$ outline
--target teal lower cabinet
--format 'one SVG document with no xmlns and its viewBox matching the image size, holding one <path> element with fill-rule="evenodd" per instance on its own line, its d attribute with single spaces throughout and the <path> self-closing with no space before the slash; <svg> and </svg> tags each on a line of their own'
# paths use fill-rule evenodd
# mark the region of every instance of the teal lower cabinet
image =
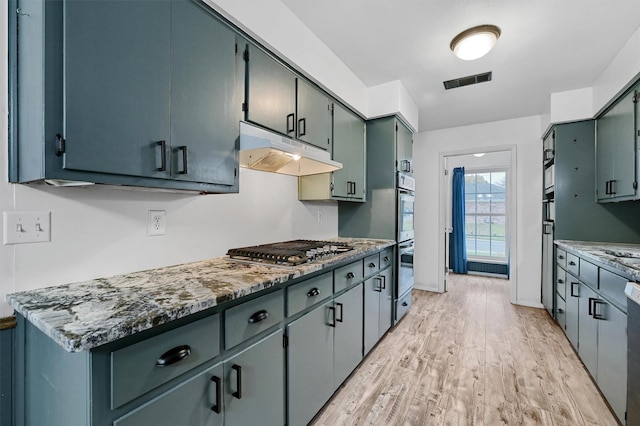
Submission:
<svg viewBox="0 0 640 426">
<path fill-rule="evenodd" d="M 334 347 L 334 366 L 333 370 L 334 386 L 334 390 L 338 388 L 363 359 L 363 288 L 364 284 L 361 283 L 335 299 L 335 303 L 337 319 L 335 330 Z"/>
<path fill-rule="evenodd" d="M 597 383 L 603 393 L 619 419 L 625 419 L 627 395 L 627 315 L 602 299 L 598 299 L 594 308 L 595 314 L 598 319 L 598 366 Z"/>
<path fill-rule="evenodd" d="M 362 347 L 363 284 L 360 283 L 336 298 L 314 309 L 287 325 L 288 341 L 288 425 L 306 425 L 330 398 L 334 392 L 357 366 L 363 358 Z"/>
<path fill-rule="evenodd" d="M 368 279 L 364 283 L 364 353 L 367 354 L 391 326 L 392 314 L 392 290 L 393 282 L 392 269 L 389 268 L 384 270 L 377 275 Z"/>
<path fill-rule="evenodd" d="M 275 426 L 308 424 L 363 359 L 364 349 L 373 347 L 391 325 L 393 266 L 389 264 L 378 271 L 376 254 L 366 258 L 372 275 L 364 283 L 365 259 L 359 259 L 315 275 L 298 279 L 275 288 L 127 336 L 88 350 L 69 352 L 18 314 L 14 336 L 15 358 L 14 377 L 25 377 L 15 383 L 15 426 L 189 426 L 248 425 Z"/>
<path fill-rule="evenodd" d="M 222 384 L 221 379 L 223 371 L 222 363 L 210 368 L 146 404 L 129 414 L 115 421 L 113 426 L 170 425 L 193 426 L 222 426 L 224 422 L 221 400 Z"/>
<path fill-rule="evenodd" d="M 578 279 L 567 273 L 566 302 L 565 327 L 565 333 L 569 341 L 576 351 L 578 347 L 579 313 L 579 298 L 580 284 Z"/>
<path fill-rule="evenodd" d="M 226 425 L 275 425 L 280 426 L 284 424 L 284 351 L 282 343 L 282 332 L 278 331 L 229 359 L 224 362 L 224 416 Z"/>
<path fill-rule="evenodd" d="M 564 269 L 565 265 L 558 261 L 557 266 L 558 276 L 566 276 L 564 318 L 559 314 L 557 318 L 569 341 L 577 353 L 620 422 L 625 425 L 627 398 L 627 324 L 626 301 L 624 297 L 624 286 L 630 278 L 621 276 L 619 272 L 605 269 L 606 265 L 596 265 L 592 259 L 587 260 L 580 258 L 577 254 L 567 253 L 567 259 L 572 259 L 574 271 Z M 556 300 L 559 306 L 564 302 L 558 294 Z"/>
<path fill-rule="evenodd" d="M 288 349 L 288 400 L 289 412 L 288 425 L 303 425 L 308 423 L 322 407 L 331 396 L 334 390 L 333 376 L 334 344 L 334 332 L 336 325 L 336 313 L 332 300 L 314 309 L 300 318 L 294 321 L 287 326 L 289 344 Z"/>
</svg>

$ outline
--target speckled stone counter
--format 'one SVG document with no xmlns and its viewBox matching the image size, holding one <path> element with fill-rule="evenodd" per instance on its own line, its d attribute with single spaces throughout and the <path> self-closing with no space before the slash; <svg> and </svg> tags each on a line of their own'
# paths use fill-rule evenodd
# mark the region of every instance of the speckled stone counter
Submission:
<svg viewBox="0 0 640 426">
<path fill-rule="evenodd" d="M 554 240 L 558 247 L 575 252 L 586 258 L 601 263 L 619 271 L 623 274 L 636 281 L 640 281 L 640 244 L 610 243 L 563 240 Z"/>
<path fill-rule="evenodd" d="M 90 349 L 170 321 L 176 320 L 221 304 L 333 266 L 347 263 L 395 244 L 389 240 L 337 238 L 332 240 L 347 242 L 356 249 L 323 261 L 319 261 L 293 267 L 270 266 L 236 262 L 223 258 L 219 258 L 75 283 L 10 294 L 5 297 L 6 301 L 21 315 L 68 351 L 73 352 Z"/>
</svg>

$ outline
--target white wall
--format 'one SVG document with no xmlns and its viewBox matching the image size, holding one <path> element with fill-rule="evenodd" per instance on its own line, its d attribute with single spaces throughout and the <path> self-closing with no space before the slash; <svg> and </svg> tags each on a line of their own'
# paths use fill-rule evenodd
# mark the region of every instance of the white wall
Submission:
<svg viewBox="0 0 640 426">
<path fill-rule="evenodd" d="M 511 166 L 516 169 L 515 181 L 516 211 L 511 213 L 516 216 L 517 254 L 515 268 L 515 302 L 524 305 L 541 307 L 540 299 L 541 231 L 541 209 L 540 190 L 542 183 L 541 163 L 542 155 L 540 136 L 540 116 L 535 116 L 420 133 L 414 136 L 414 153 L 416 185 L 416 264 L 415 268 L 416 288 L 434 291 L 442 291 L 443 287 L 437 278 L 444 265 L 444 253 L 438 253 L 444 239 L 444 229 L 440 229 L 439 221 L 442 207 L 439 203 L 440 157 L 442 153 L 468 153 L 483 150 L 508 150 L 515 145 L 517 155 Z"/>
<path fill-rule="evenodd" d="M 593 108 L 594 114 L 599 112 L 611 100 L 629 83 L 640 76 L 640 26 L 618 53 L 593 86 Z"/>
</svg>

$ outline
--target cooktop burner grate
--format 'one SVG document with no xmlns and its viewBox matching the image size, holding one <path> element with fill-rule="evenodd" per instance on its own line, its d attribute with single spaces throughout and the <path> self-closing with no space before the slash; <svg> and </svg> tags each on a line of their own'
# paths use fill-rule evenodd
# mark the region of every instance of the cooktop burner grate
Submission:
<svg viewBox="0 0 640 426">
<path fill-rule="evenodd" d="M 301 240 L 294 240 L 290 241 L 282 242 L 247 247 L 228 249 L 227 255 L 232 259 L 272 264 L 280 264 L 293 266 L 343 253 L 354 249 L 348 244 L 331 241 Z"/>
</svg>

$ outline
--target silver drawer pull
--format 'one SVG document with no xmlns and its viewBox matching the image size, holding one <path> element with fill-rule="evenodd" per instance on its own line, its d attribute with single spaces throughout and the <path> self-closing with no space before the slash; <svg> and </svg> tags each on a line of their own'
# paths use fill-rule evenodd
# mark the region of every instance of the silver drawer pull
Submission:
<svg viewBox="0 0 640 426">
<path fill-rule="evenodd" d="M 574 266 L 577 264 L 573 261 L 569 261 L 569 265 Z"/>
<path fill-rule="evenodd" d="M 157 367 L 163 367 L 174 364 L 188 357 L 191 353 L 191 349 L 189 345 L 183 345 L 172 348 L 163 354 L 157 359 L 156 364 Z"/>
<path fill-rule="evenodd" d="M 354 273 L 352 272 L 348 272 L 346 275 L 347 280 L 348 279 L 351 279 L 355 277 Z"/>
<path fill-rule="evenodd" d="M 267 311 L 265 310 L 261 310 L 250 316 L 248 322 L 252 324 L 261 322 L 267 319 L 269 315 Z"/>
<path fill-rule="evenodd" d="M 376 264 L 372 262 L 368 264 L 368 267 L 371 268 L 375 268 L 376 266 Z"/>
<path fill-rule="evenodd" d="M 308 297 L 314 297 L 319 295 L 320 293 L 320 291 L 316 288 L 312 288 L 307 294 Z"/>
</svg>

